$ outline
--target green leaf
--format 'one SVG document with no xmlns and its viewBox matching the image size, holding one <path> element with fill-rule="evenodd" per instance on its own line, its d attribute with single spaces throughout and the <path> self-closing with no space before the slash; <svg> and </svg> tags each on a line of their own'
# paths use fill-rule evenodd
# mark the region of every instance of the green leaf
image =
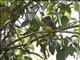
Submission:
<svg viewBox="0 0 80 60">
<path fill-rule="evenodd" d="M 60 3 L 60 13 L 64 14 L 65 12 L 66 11 L 71 14 L 71 9 L 69 5 L 62 3 Z"/>
<path fill-rule="evenodd" d="M 5 0 L 0 0 L 0 4 L 4 5 L 5 4 Z"/>
<path fill-rule="evenodd" d="M 14 9 L 13 7 L 11 12 L 12 14 L 11 15 L 11 19 L 13 23 L 21 16 L 19 15 L 23 15 L 24 13 L 24 7 L 22 2 L 17 3 L 19 4 L 15 3 Z M 15 13 L 12 13 L 13 12 Z"/>
<path fill-rule="evenodd" d="M 30 20 L 28 20 L 24 21 L 21 25 L 21 27 L 24 27 L 29 24 Z"/>
<path fill-rule="evenodd" d="M 40 50 L 43 54 L 45 57 L 46 58 L 47 57 L 46 54 L 46 45 L 42 44 L 40 44 L 41 49 Z"/>
<path fill-rule="evenodd" d="M 25 56 L 25 60 L 32 60 L 32 58 L 27 56 Z"/>
<path fill-rule="evenodd" d="M 47 11 L 48 14 L 52 14 L 54 12 L 53 7 L 55 6 L 56 2 L 52 2 L 48 4 Z"/>
<path fill-rule="evenodd" d="M 66 5 L 62 3 L 60 3 L 60 13 L 64 14 L 66 9 Z"/>
<path fill-rule="evenodd" d="M 49 44 L 49 50 L 52 55 L 54 55 L 55 50 L 54 46 Z"/>
<path fill-rule="evenodd" d="M 68 57 L 69 53 L 68 47 L 67 46 L 63 46 L 62 49 L 57 50 L 57 55 L 56 56 L 57 60 L 64 60 Z"/>
<path fill-rule="evenodd" d="M 61 23 L 63 27 L 66 27 L 69 21 L 68 17 L 63 15 L 61 18 Z"/>
<path fill-rule="evenodd" d="M 80 47 L 78 43 L 74 42 L 73 44 L 76 48 L 80 50 Z"/>
<path fill-rule="evenodd" d="M 76 48 L 74 48 L 71 44 L 68 49 L 70 55 L 73 56 L 75 51 L 76 52 L 77 52 Z"/>
<path fill-rule="evenodd" d="M 66 5 L 66 11 L 71 14 L 71 9 L 69 5 Z"/>
<path fill-rule="evenodd" d="M 64 45 L 67 46 L 68 46 L 69 41 L 65 38 L 64 41 Z"/>
<path fill-rule="evenodd" d="M 57 51 L 56 60 L 65 60 L 65 53 L 64 49 L 61 49 Z"/>
<path fill-rule="evenodd" d="M 73 43 L 75 47 L 78 47 L 79 46 L 78 43 L 75 42 Z"/>
<path fill-rule="evenodd" d="M 77 11 L 79 7 L 78 3 L 75 2 L 73 5 L 74 9 Z M 79 1 L 79 3 L 80 3 L 80 2 Z"/>
<path fill-rule="evenodd" d="M 40 22 L 35 19 L 33 19 L 30 23 L 30 28 L 29 29 L 30 31 L 34 31 L 34 32 L 38 31 L 40 26 Z"/>
<path fill-rule="evenodd" d="M 33 10 L 31 11 L 36 12 L 39 7 L 38 4 L 36 4 L 30 8 Z"/>
</svg>

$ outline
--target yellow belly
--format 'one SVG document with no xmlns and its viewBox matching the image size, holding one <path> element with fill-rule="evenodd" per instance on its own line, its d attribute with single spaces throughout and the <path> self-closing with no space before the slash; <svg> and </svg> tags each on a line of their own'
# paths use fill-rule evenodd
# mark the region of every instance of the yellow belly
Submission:
<svg viewBox="0 0 80 60">
<path fill-rule="evenodd" d="M 53 30 L 51 26 L 46 26 L 45 29 L 45 33 L 46 31 L 49 35 L 53 35 Z"/>
</svg>

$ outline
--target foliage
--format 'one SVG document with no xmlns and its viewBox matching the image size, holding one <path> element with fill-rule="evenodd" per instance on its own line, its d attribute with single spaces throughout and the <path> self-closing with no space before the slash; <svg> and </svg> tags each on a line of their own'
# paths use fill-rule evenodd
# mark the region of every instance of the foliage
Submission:
<svg viewBox="0 0 80 60">
<path fill-rule="evenodd" d="M 13 60 L 11 59 L 16 60 L 32 60 L 31 54 L 36 55 L 45 60 L 46 59 L 50 56 L 50 54 L 54 55 L 55 53 L 55 51 L 57 51 L 56 58 L 58 60 L 65 60 L 68 56 L 69 55 L 73 56 L 75 51 L 76 53 L 77 51 L 80 47 L 78 43 L 76 42 L 78 42 L 80 37 L 78 36 L 80 35 L 79 28 L 79 22 L 76 20 L 75 22 L 75 18 L 72 18 L 71 15 L 72 10 L 71 9 L 77 10 L 76 8 L 79 8 L 77 7 L 75 8 L 75 5 L 79 5 L 77 4 L 73 1 L 67 2 L 69 1 L 62 2 L 64 1 L 59 2 L 61 1 L 56 1 L 52 2 L 52 1 L 49 2 L 48 0 L 44 1 L 38 0 L 40 1 L 34 0 L 36 1 L 30 0 L 0 0 L 1 4 L 0 2 L 0 60 Z M 52 20 L 56 26 L 58 25 L 57 29 L 56 30 L 52 30 L 56 33 L 53 37 L 54 38 L 52 42 L 52 40 L 50 40 L 50 37 L 47 32 L 44 31 L 44 29 L 43 22 L 40 20 L 43 20 L 43 15 L 40 15 L 40 13 L 44 13 L 44 16 L 48 15 Z M 35 50 L 34 45 L 36 45 L 36 47 L 40 46 L 40 51 L 42 54 L 42 55 L 35 53 L 34 50 Z M 66 35 L 66 37 L 65 38 L 63 32 L 65 33 L 69 33 L 71 36 Z M 68 31 L 68 29 L 70 29 L 73 28 L 73 31 Z M 41 29 L 42 27 L 43 29 L 43 30 Z M 79 1 L 78 3 L 80 3 Z M 76 30 L 77 28 L 77 32 Z M 54 33 L 53 31 L 52 33 Z M 58 36 L 57 34 L 58 32 Z"/>
</svg>

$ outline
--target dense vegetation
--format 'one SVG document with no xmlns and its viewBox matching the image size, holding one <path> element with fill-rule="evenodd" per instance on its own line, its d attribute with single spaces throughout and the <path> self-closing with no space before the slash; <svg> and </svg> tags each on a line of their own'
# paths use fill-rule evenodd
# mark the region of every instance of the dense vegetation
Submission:
<svg viewBox="0 0 80 60">
<path fill-rule="evenodd" d="M 77 20 L 75 17 L 71 17 L 72 12 L 73 10 L 78 12 L 79 14 L 80 12 L 80 2 L 78 1 L 47 1 L 49 0 L 44 1 L 38 0 L 40 1 L 34 0 L 36 1 L 30 0 L 0 0 L 0 60 L 32 60 L 32 59 L 31 55 L 35 55 L 39 57 L 43 60 L 47 59 L 51 54 L 54 55 L 56 50 L 57 54 L 56 52 L 56 59 L 59 60 L 65 60 L 68 56 L 69 55 L 74 56 L 74 52 L 79 52 L 80 48 L 79 44 L 80 36 L 80 18 L 79 16 Z M 53 43 L 50 39 L 48 33 L 44 31 L 42 21 L 44 17 L 45 16 L 50 16 L 50 17 L 56 26 L 57 28 L 58 29 L 54 30 L 55 32 L 55 36 L 52 37 L 54 38 Z M 35 49 L 35 44 L 36 46 L 36 47 L 40 47 L 40 50 L 41 54 L 34 52 Z M 75 16 L 77 17 L 76 14 Z M 52 33 L 54 33 L 53 31 Z"/>
</svg>

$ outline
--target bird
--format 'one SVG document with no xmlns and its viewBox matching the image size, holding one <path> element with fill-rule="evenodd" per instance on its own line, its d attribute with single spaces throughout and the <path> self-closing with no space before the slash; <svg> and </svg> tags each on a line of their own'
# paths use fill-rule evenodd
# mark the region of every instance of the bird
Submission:
<svg viewBox="0 0 80 60">
<path fill-rule="evenodd" d="M 55 32 L 56 34 L 55 30 L 57 29 L 56 24 L 52 21 L 50 16 L 45 16 L 44 18 L 43 16 L 42 22 L 44 27 L 43 27 L 45 32 L 48 33 L 49 37 L 49 45 L 53 46 L 53 44 L 55 48 L 56 44 L 54 37 L 55 37 Z"/>
<path fill-rule="evenodd" d="M 51 20 L 50 16 L 45 16 L 45 18 L 44 16 L 42 20 L 44 27 L 44 31 L 46 32 L 51 36 L 55 35 L 55 31 L 53 31 L 57 29 L 57 28 L 53 21 Z"/>
</svg>

